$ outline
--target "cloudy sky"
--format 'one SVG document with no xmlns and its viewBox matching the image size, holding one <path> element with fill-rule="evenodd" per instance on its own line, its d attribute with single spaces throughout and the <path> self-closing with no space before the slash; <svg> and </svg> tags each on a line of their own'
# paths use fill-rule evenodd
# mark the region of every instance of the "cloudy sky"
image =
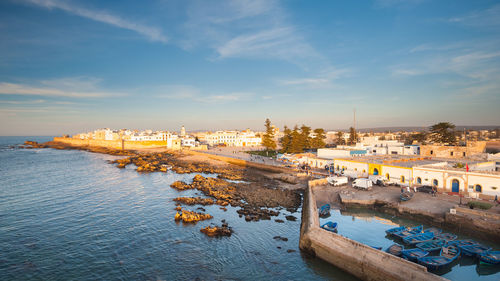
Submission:
<svg viewBox="0 0 500 281">
<path fill-rule="evenodd" d="M 356 107 L 358 127 L 407 126 L 427 126 L 440 121 L 449 121 L 459 125 L 500 125 L 500 1 L 440 0 L 309 1 L 287 0 L 198 1 L 170 0 L 157 1 L 7 0 L 0 3 L 0 135 L 52 135 L 92 130 L 103 127 L 177 130 L 183 124 L 188 129 L 261 129 L 266 116 L 279 126 L 303 123 L 328 129 L 346 128 L 352 125 L 352 111 Z"/>
</svg>

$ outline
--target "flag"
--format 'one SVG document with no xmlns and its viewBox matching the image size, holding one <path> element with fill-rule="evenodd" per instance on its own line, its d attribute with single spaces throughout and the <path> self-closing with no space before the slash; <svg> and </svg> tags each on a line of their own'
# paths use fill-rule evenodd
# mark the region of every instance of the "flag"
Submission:
<svg viewBox="0 0 500 281">
<path fill-rule="evenodd" d="M 469 172 L 469 168 L 467 163 L 466 166 L 466 172 Z"/>
</svg>

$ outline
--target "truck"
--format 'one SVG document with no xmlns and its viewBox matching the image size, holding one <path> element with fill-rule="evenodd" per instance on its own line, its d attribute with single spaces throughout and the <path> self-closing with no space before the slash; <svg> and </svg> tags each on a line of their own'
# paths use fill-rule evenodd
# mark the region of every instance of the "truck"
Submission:
<svg viewBox="0 0 500 281">
<path fill-rule="evenodd" d="M 373 185 L 386 186 L 388 185 L 388 183 L 387 179 L 382 176 L 378 175 L 371 175 L 367 178 L 371 180 Z"/>
<path fill-rule="evenodd" d="M 334 186 L 338 186 L 345 185 L 348 183 L 348 178 L 344 176 L 332 176 L 327 178 L 328 183 Z"/>
<path fill-rule="evenodd" d="M 355 188 L 367 190 L 371 190 L 373 185 L 372 180 L 365 178 L 359 178 L 355 180 L 354 179 L 352 186 Z"/>
</svg>

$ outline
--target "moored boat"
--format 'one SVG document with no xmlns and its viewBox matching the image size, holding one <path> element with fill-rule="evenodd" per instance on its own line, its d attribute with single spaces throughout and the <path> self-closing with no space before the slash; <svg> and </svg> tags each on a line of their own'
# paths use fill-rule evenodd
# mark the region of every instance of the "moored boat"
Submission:
<svg viewBox="0 0 500 281">
<path fill-rule="evenodd" d="M 394 235 L 394 233 L 400 232 L 406 229 L 406 227 L 404 226 L 400 226 L 398 227 L 392 228 L 385 231 L 387 235 Z"/>
<path fill-rule="evenodd" d="M 467 239 L 463 240 L 456 240 L 450 241 L 446 244 L 450 245 L 454 245 L 458 247 L 463 246 L 470 245 L 474 245 L 479 244 L 479 243 L 473 240 Z"/>
<path fill-rule="evenodd" d="M 403 238 L 404 243 L 409 244 L 413 244 L 430 241 L 433 240 L 434 236 L 434 233 L 430 232 L 423 232 L 425 233 L 420 233 Z"/>
<path fill-rule="evenodd" d="M 461 250 L 464 255 L 471 256 L 473 257 L 478 256 L 484 252 L 487 251 L 491 250 L 491 248 L 480 244 L 474 244 L 476 245 L 472 245 L 458 246 Z"/>
<path fill-rule="evenodd" d="M 479 259 L 481 264 L 495 265 L 499 265 L 500 263 L 500 251 L 485 251 L 479 255 Z"/>
<path fill-rule="evenodd" d="M 338 223 L 337 222 L 333 222 L 329 221 L 329 222 L 324 223 L 326 224 L 321 225 L 321 228 L 326 230 L 329 231 L 333 232 L 337 232 Z"/>
<path fill-rule="evenodd" d="M 405 249 L 404 248 L 402 245 L 398 244 L 394 244 L 392 245 L 385 251 L 391 254 L 396 256 L 400 256 L 401 255 L 401 251 Z"/>
<path fill-rule="evenodd" d="M 403 201 L 408 201 L 412 199 L 413 195 L 413 193 L 409 192 L 404 192 L 400 194 L 400 200 Z"/>
<path fill-rule="evenodd" d="M 429 252 L 440 250 L 444 245 L 445 245 L 446 241 L 441 239 L 439 240 L 433 240 L 425 242 L 418 243 L 415 245 L 416 247 Z"/>
<path fill-rule="evenodd" d="M 432 227 L 425 229 L 424 232 L 430 232 L 434 233 L 434 236 L 436 236 L 442 232 L 442 230 L 435 227 Z"/>
<path fill-rule="evenodd" d="M 328 204 L 324 204 L 326 205 L 321 206 L 319 212 L 319 216 L 321 217 L 325 217 L 329 215 L 330 215 L 330 205 Z"/>
<path fill-rule="evenodd" d="M 418 263 L 419 263 L 425 266 L 430 270 L 437 270 L 442 268 L 457 259 L 460 254 L 460 250 L 455 246 L 452 245 L 443 247 L 442 248 L 439 256 L 429 256 L 418 258 Z"/>
<path fill-rule="evenodd" d="M 427 256 L 430 253 L 426 251 L 418 248 L 415 248 L 413 249 L 402 250 L 401 253 L 402 257 L 407 258 L 408 260 L 416 262 L 418 259 L 419 258 Z"/>
<path fill-rule="evenodd" d="M 414 235 L 422 232 L 423 226 L 421 225 L 416 227 L 410 228 L 406 228 L 406 229 L 399 232 L 395 232 L 393 235 L 398 237 L 402 239 L 408 236 Z"/>
<path fill-rule="evenodd" d="M 436 240 L 437 239 L 441 239 L 447 241 L 447 242 L 456 240 L 457 239 L 457 235 L 456 235 L 449 233 L 440 233 L 437 235 L 435 235 Z"/>
</svg>

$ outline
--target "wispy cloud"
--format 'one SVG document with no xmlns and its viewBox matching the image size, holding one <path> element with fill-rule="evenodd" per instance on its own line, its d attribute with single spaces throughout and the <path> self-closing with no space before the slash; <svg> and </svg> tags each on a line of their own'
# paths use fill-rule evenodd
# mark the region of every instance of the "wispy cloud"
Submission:
<svg viewBox="0 0 500 281">
<path fill-rule="evenodd" d="M 291 79 L 287 79 L 279 80 L 279 83 L 283 85 L 299 85 L 306 86 L 312 88 L 327 88 L 333 86 L 333 81 L 338 79 L 353 71 L 344 67 L 343 69 L 336 69 L 320 73 L 317 77 L 311 77 Z"/>
<path fill-rule="evenodd" d="M 496 4 L 486 9 L 474 11 L 462 16 L 454 17 L 447 19 L 448 22 L 453 23 L 457 23 L 466 25 L 470 26 L 495 27 L 500 26 L 500 4 Z"/>
<path fill-rule="evenodd" d="M 254 95 L 252 93 L 240 92 L 236 92 L 217 94 L 204 93 L 199 89 L 195 87 L 187 85 L 172 85 L 168 86 L 165 86 L 160 90 L 161 94 L 156 95 L 157 97 L 170 99 L 175 100 L 190 100 L 195 102 L 204 103 L 221 103 L 234 102 L 238 101 L 247 100 Z"/>
<path fill-rule="evenodd" d="M 199 46 L 207 46 L 215 51 L 215 59 L 240 58 L 259 58 L 284 60 L 303 65 L 305 60 L 319 57 L 318 53 L 307 41 L 296 26 L 287 21 L 287 14 L 278 1 L 269 0 L 256 0 L 230 1 L 224 0 L 213 2 L 208 8 L 205 1 L 195 1 L 188 7 L 188 19 L 184 26 L 183 37 L 179 42 L 184 48 L 189 49 Z"/>
<path fill-rule="evenodd" d="M 169 40 L 167 38 L 159 28 L 146 25 L 128 20 L 104 11 L 84 8 L 72 3 L 66 1 L 52 0 L 25 0 L 26 2 L 49 9 L 57 9 L 99 22 L 105 23 L 116 27 L 133 31 L 138 33 L 148 38 L 153 41 L 157 41 L 165 43 Z"/>
<path fill-rule="evenodd" d="M 237 36 L 219 46 L 216 50 L 220 58 L 239 57 L 275 58 L 287 60 L 293 60 L 299 58 L 315 56 L 316 54 L 314 50 L 298 36 L 292 27 L 278 27 L 276 28 Z"/>
<path fill-rule="evenodd" d="M 103 91 L 98 88 L 99 79 L 91 78 L 78 77 L 76 78 L 69 78 L 49 80 L 44 80 L 35 84 L 23 84 L 4 82 L 0 82 L 0 94 L 7 95 L 29 95 L 51 97 L 87 98 L 100 98 L 118 96 L 122 96 L 125 94 L 115 92 Z"/>
<path fill-rule="evenodd" d="M 421 3 L 427 1 L 425 0 L 375 0 L 375 6 L 378 7 L 384 8 L 398 6 L 413 6 Z"/>
</svg>

